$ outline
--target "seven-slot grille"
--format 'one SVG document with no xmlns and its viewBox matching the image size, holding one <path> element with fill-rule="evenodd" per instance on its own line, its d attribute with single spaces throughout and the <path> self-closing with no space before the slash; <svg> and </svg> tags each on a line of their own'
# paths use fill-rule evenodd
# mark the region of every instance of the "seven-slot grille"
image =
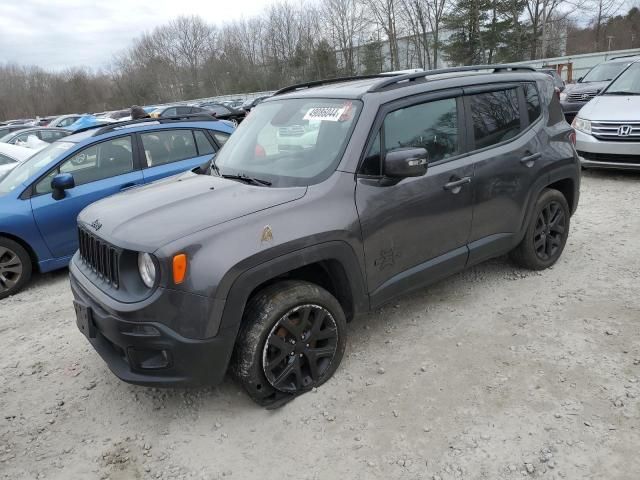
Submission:
<svg viewBox="0 0 640 480">
<path fill-rule="evenodd" d="M 598 91 L 586 91 L 584 92 L 578 92 L 574 93 L 570 92 L 567 95 L 567 102 L 578 102 L 589 101 L 597 95 Z"/>
<path fill-rule="evenodd" d="M 616 141 L 631 141 L 640 142 L 640 122 L 632 122 L 628 123 L 622 122 L 600 122 L 592 121 L 591 123 L 592 129 L 592 135 L 598 139 Z"/>
<path fill-rule="evenodd" d="M 79 246 L 80 256 L 84 263 L 95 272 L 98 276 L 117 289 L 119 285 L 119 260 L 121 251 L 100 239 L 83 228 L 78 228 L 79 238 Z"/>
</svg>

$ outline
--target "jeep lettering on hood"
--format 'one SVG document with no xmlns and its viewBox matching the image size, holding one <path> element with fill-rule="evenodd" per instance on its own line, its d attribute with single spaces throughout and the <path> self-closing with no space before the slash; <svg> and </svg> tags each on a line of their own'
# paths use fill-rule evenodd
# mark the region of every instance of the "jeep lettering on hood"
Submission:
<svg viewBox="0 0 640 480">
<path fill-rule="evenodd" d="M 126 192 L 95 203 L 80 213 L 78 221 L 85 225 L 91 225 L 98 217 L 101 224 L 100 236 L 116 244 L 135 250 L 146 251 L 157 248 L 176 239 L 206 228 L 212 227 L 243 216 L 302 198 L 306 192 L 306 187 L 297 187 L 273 189 L 253 186 L 235 181 L 207 175 L 197 175 L 191 172 Z"/>
</svg>

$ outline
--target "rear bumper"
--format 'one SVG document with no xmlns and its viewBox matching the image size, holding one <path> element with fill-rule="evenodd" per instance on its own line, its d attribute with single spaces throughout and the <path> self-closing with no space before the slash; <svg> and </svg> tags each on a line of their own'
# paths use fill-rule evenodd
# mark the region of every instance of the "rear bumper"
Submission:
<svg viewBox="0 0 640 480">
<path fill-rule="evenodd" d="M 92 335 L 86 337 L 114 374 L 125 382 L 146 386 L 169 387 L 219 384 L 224 378 L 235 342 L 235 329 L 220 331 L 216 337 L 199 340 L 185 338 L 164 324 L 154 321 L 137 321 L 125 320 L 116 313 L 109 311 L 92 298 L 82 286 L 82 279 L 77 277 L 72 268 L 70 274 L 71 289 L 76 303 L 90 309 L 91 314 L 90 318 Z"/>
</svg>

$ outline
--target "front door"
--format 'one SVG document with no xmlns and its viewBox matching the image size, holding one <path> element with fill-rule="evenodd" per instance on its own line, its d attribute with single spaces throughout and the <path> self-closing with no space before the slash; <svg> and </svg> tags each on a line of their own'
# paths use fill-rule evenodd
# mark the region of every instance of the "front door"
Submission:
<svg viewBox="0 0 640 480">
<path fill-rule="evenodd" d="M 103 198 L 143 183 L 142 173 L 134 167 L 133 153 L 131 136 L 127 135 L 92 145 L 66 159 L 34 186 L 31 204 L 35 221 L 44 240 L 55 258 L 70 257 L 77 250 L 77 215 L 88 205 Z M 76 187 L 66 190 L 64 199 L 56 200 L 52 197 L 51 180 L 59 173 L 72 173 Z"/>
<path fill-rule="evenodd" d="M 368 147 L 369 151 L 360 169 L 356 189 L 356 201 L 364 244 L 368 287 L 374 307 L 388 300 L 397 294 L 427 284 L 464 267 L 468 254 L 467 244 L 472 220 L 472 201 L 473 163 L 463 155 L 464 133 L 462 118 L 462 102 L 457 91 L 424 98 L 418 103 L 397 105 L 386 109 L 377 134 Z M 424 147 L 429 153 L 428 171 L 424 176 L 391 182 L 384 178 L 380 165 L 385 152 L 401 147 Z"/>
</svg>

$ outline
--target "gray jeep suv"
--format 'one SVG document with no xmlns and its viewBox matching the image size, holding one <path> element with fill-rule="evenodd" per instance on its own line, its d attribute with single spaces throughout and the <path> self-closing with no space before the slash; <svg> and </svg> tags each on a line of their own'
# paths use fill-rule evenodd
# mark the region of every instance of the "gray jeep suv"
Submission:
<svg viewBox="0 0 640 480">
<path fill-rule="evenodd" d="M 70 274 L 78 326 L 118 378 L 141 385 L 168 386 L 221 382 L 229 367 L 254 399 L 264 405 L 277 405 L 326 381 L 336 370 L 344 353 L 348 321 L 397 297 L 483 261 L 510 252 L 517 265 L 538 270 L 555 264 L 567 241 L 570 219 L 579 202 L 580 169 L 572 130 L 565 121 L 550 77 L 528 68 L 497 65 L 383 76 L 336 79 L 284 88 L 254 109 L 211 163 L 197 170 L 103 200 L 85 209 L 78 217 L 80 248 L 71 261 Z"/>
</svg>

